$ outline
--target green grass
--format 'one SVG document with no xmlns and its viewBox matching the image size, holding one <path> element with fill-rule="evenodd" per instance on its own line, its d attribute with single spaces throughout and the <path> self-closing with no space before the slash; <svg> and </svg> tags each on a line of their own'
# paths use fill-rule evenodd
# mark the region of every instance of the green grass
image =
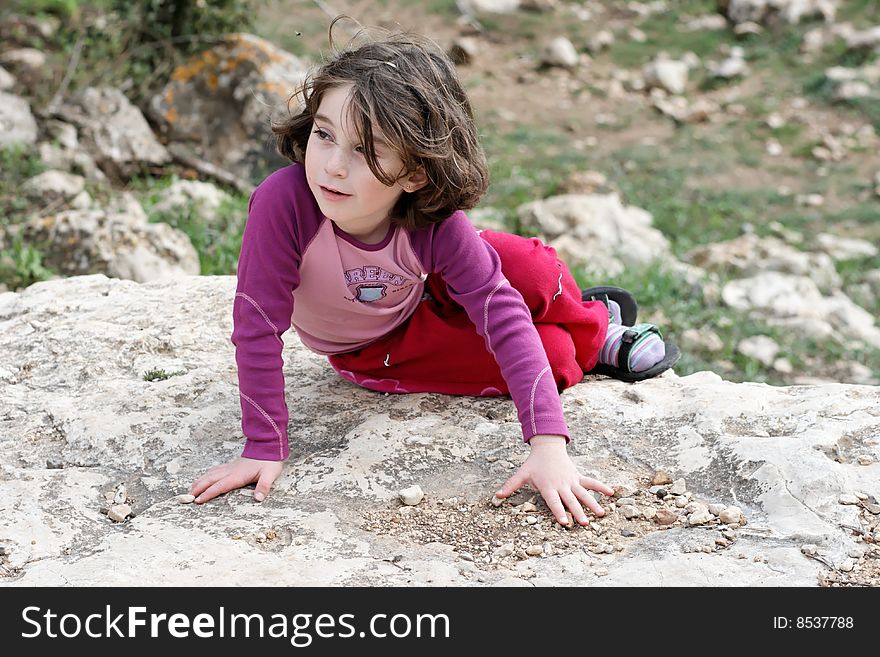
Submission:
<svg viewBox="0 0 880 657">
<path fill-rule="evenodd" d="M 164 370 L 149 370 L 143 373 L 143 380 L 148 382 L 166 380 L 174 376 L 186 374 L 186 371 L 183 370 L 168 372 Z"/>
<path fill-rule="evenodd" d="M 230 191 L 230 199 L 222 203 L 217 211 L 215 220 L 207 222 L 192 205 L 173 212 L 156 212 L 151 208 L 158 202 L 161 192 L 178 179 L 173 177 L 157 181 L 141 178 L 132 188 L 141 190 L 138 194 L 150 221 L 154 223 L 164 222 L 180 230 L 188 236 L 199 255 L 201 275 L 235 275 L 247 213 L 248 196 Z"/>
</svg>

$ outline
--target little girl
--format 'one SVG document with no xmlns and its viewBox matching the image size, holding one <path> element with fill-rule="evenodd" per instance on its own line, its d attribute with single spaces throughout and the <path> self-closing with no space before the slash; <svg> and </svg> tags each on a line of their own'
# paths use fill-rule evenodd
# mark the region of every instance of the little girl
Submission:
<svg viewBox="0 0 880 657">
<path fill-rule="evenodd" d="M 580 525 L 588 522 L 583 506 L 601 517 L 603 510 L 589 490 L 612 494 L 610 486 L 580 474 L 565 450 L 569 436 L 558 391 L 581 381 L 585 372 L 601 372 L 631 381 L 657 375 L 676 362 L 678 350 L 663 342 L 655 326 L 634 323 L 636 306 L 631 296 L 618 288 L 595 288 L 582 293 L 554 250 L 534 239 L 474 228 L 463 211 L 474 207 L 487 189 L 488 173 L 469 102 L 450 60 L 429 40 L 401 33 L 339 54 L 303 84 L 304 109 L 274 129 L 279 151 L 294 163 L 268 176 L 252 194 L 239 262 L 233 317 L 245 446 L 241 457 L 211 469 L 191 485 L 197 504 L 256 481 L 255 500 L 264 500 L 288 456 L 288 419 L 282 369 L 282 335 L 292 325 L 306 347 L 329 358 L 330 365 L 346 380 L 376 391 L 512 396 L 531 455 L 496 494 L 506 498 L 527 482 L 540 492 L 558 522 L 567 524 L 566 507 Z"/>
</svg>

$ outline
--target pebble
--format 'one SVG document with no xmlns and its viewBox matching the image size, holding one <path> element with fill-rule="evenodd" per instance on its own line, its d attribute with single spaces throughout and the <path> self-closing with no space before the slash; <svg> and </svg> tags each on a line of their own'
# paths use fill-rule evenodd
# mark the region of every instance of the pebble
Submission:
<svg viewBox="0 0 880 657">
<path fill-rule="evenodd" d="M 865 466 L 870 465 L 874 462 L 874 458 L 870 455 L 863 454 L 858 456 L 857 460 L 859 464 Z"/>
<path fill-rule="evenodd" d="M 672 478 L 667 472 L 663 471 L 656 471 L 652 478 L 651 483 L 653 486 L 668 484 L 672 483 Z"/>
<path fill-rule="evenodd" d="M 670 525 L 674 523 L 678 518 L 676 513 L 668 509 L 660 509 L 656 511 L 654 519 L 657 524 L 662 525 Z"/>
<path fill-rule="evenodd" d="M 616 504 L 620 507 L 627 506 L 625 505 L 635 506 L 635 500 L 631 497 L 624 497 L 626 498 L 621 498 L 616 501 Z"/>
<path fill-rule="evenodd" d="M 728 528 L 725 528 L 720 531 L 722 536 L 729 541 L 732 541 L 736 539 L 736 534 L 733 530 Z"/>
<path fill-rule="evenodd" d="M 46 464 L 46 469 L 63 469 L 64 465 L 63 461 L 59 459 L 47 459 Z"/>
<path fill-rule="evenodd" d="M 504 502 L 504 498 L 500 498 L 496 496 L 493 496 L 491 503 L 493 507 L 500 507 Z"/>
<path fill-rule="evenodd" d="M 814 544 L 805 544 L 800 547 L 800 551 L 805 555 L 810 556 L 817 554 L 817 546 Z"/>
<path fill-rule="evenodd" d="M 872 514 L 876 515 L 880 514 L 880 504 L 873 503 L 869 503 L 865 502 L 863 507 Z"/>
<path fill-rule="evenodd" d="M 266 538 L 267 538 L 265 533 L 261 532 L 257 532 L 255 535 L 255 540 L 258 542 L 265 542 Z"/>
<path fill-rule="evenodd" d="M 400 490 L 398 494 L 400 501 L 407 505 L 412 506 L 419 504 L 424 498 L 424 493 L 419 485 L 414 485 L 408 488 Z"/>
<path fill-rule="evenodd" d="M 7 548 L 5 547 L 0 546 L 0 556 L 6 556 L 7 554 Z"/>
<path fill-rule="evenodd" d="M 111 507 L 108 511 L 108 517 L 115 522 L 122 522 L 130 515 L 132 510 L 130 506 L 126 504 L 118 504 Z"/>
<path fill-rule="evenodd" d="M 720 504 L 709 504 L 708 507 L 709 512 L 715 516 L 719 516 L 726 509 L 726 505 Z"/>
<path fill-rule="evenodd" d="M 839 498 L 839 503 L 843 505 L 858 505 L 860 500 L 856 495 L 850 494 L 842 494 Z"/>
<path fill-rule="evenodd" d="M 722 547 L 725 547 L 729 545 L 729 541 L 725 538 L 720 536 L 714 539 L 715 544 Z"/>
<path fill-rule="evenodd" d="M 714 517 L 709 513 L 708 509 L 700 509 L 688 515 L 688 524 L 692 526 L 705 524 L 711 521 Z"/>
<path fill-rule="evenodd" d="M 855 559 L 860 559 L 864 556 L 865 552 L 864 548 L 854 547 L 848 551 L 848 556 Z"/>
<path fill-rule="evenodd" d="M 243 496 L 253 497 L 254 489 L 246 488 L 242 488 L 238 490 L 238 493 Z"/>
<path fill-rule="evenodd" d="M 526 523 L 530 525 L 535 525 L 538 521 L 537 517 L 533 516 L 535 515 L 531 515 L 526 517 Z"/>
<path fill-rule="evenodd" d="M 698 502 L 692 501 L 686 505 L 685 509 L 688 514 L 699 512 L 708 512 L 708 505 Z"/>
<path fill-rule="evenodd" d="M 637 533 L 630 529 L 622 528 L 624 529 L 620 529 L 620 535 L 626 537 L 632 537 L 636 535 L 636 534 Z"/>
<path fill-rule="evenodd" d="M 539 545 L 530 545 L 525 550 L 526 554 L 530 556 L 540 556 L 543 552 L 543 547 Z"/>
<path fill-rule="evenodd" d="M 165 468 L 167 473 L 172 475 L 176 474 L 181 470 L 181 466 L 179 462 L 175 458 L 175 460 L 170 461 L 166 464 Z"/>
<path fill-rule="evenodd" d="M 180 494 L 182 495 L 177 495 L 175 499 L 181 504 L 190 504 L 195 500 L 195 496 L 188 494 Z"/>
<path fill-rule="evenodd" d="M 679 496 L 675 498 L 675 506 L 679 508 L 683 508 L 687 506 L 689 502 L 687 498 L 683 496 Z"/>
<path fill-rule="evenodd" d="M 497 548 L 492 554 L 497 558 L 502 558 L 507 557 L 513 554 L 514 550 L 514 543 L 507 543 Z"/>
<path fill-rule="evenodd" d="M 866 493 L 857 491 L 853 494 L 861 501 L 864 501 L 869 499 L 870 496 Z"/>
<path fill-rule="evenodd" d="M 658 485 L 649 487 L 649 491 L 651 494 L 661 498 L 665 496 L 667 493 L 666 489 L 663 486 Z"/>
<path fill-rule="evenodd" d="M 849 572 L 853 570 L 855 565 L 852 559 L 847 558 L 841 562 L 837 568 L 841 571 L 845 572 Z"/>
<path fill-rule="evenodd" d="M 700 550 L 705 553 L 711 553 L 714 551 L 714 547 L 710 545 L 705 545 L 701 546 Z"/>
<path fill-rule="evenodd" d="M 650 507 L 643 510 L 642 514 L 645 518 L 649 520 L 654 518 L 657 512 L 656 508 Z"/>
<path fill-rule="evenodd" d="M 740 524 L 742 517 L 742 512 L 737 506 L 731 506 L 724 509 L 719 515 L 719 519 L 726 524 Z"/>
<path fill-rule="evenodd" d="M 401 515 L 406 516 L 410 515 L 412 511 L 412 508 L 408 506 L 403 506 L 398 509 L 398 513 Z"/>
<path fill-rule="evenodd" d="M 474 561 L 474 557 L 471 553 L 466 551 L 463 551 L 459 553 L 460 558 L 465 561 L 472 562 Z"/>
<path fill-rule="evenodd" d="M 544 556 L 552 556 L 554 552 L 554 548 L 551 542 L 545 542 L 542 547 Z"/>
<path fill-rule="evenodd" d="M 674 495 L 683 495 L 687 491 L 685 479 L 681 478 L 674 481 L 672 485 L 669 489 L 669 492 Z"/>
<path fill-rule="evenodd" d="M 767 558 L 762 554 L 758 554 L 753 557 L 753 562 L 760 563 L 765 563 L 767 562 Z"/>
<path fill-rule="evenodd" d="M 534 503 L 530 502 L 525 502 L 519 507 L 521 511 L 525 513 L 537 511 L 537 507 Z"/>
<path fill-rule="evenodd" d="M 608 575 L 608 570 L 604 568 L 599 568 L 601 569 L 596 569 L 594 572 L 597 577 L 603 577 Z"/>
<path fill-rule="evenodd" d="M 113 499 L 113 503 L 118 505 L 124 503 L 127 497 L 127 493 L 126 488 L 122 483 L 116 489 L 114 493 Z"/>
<path fill-rule="evenodd" d="M 620 507 L 620 511 L 626 519 L 630 519 L 640 516 L 640 511 L 636 506 L 632 505 L 624 505 Z"/>
</svg>

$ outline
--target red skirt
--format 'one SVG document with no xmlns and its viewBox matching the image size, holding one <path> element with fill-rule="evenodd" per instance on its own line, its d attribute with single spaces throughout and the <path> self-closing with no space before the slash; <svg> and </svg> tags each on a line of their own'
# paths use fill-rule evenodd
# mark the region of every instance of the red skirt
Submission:
<svg viewBox="0 0 880 657">
<path fill-rule="evenodd" d="M 357 351 L 330 356 L 329 362 L 341 376 L 363 387 L 384 392 L 430 392 L 464 395 L 501 395 L 510 393 L 498 365 L 462 306 L 450 298 L 445 284 L 439 276 L 430 273 L 426 281 L 426 297 L 407 321 L 385 337 Z M 480 235 L 499 255 L 503 274 L 524 299 L 540 337 L 559 390 L 576 385 L 596 364 L 608 327 L 608 311 L 601 301 L 582 302 L 580 290 L 566 265 L 557 258 L 555 249 L 543 244 L 536 238 L 526 238 L 502 232 L 483 230 Z"/>
</svg>

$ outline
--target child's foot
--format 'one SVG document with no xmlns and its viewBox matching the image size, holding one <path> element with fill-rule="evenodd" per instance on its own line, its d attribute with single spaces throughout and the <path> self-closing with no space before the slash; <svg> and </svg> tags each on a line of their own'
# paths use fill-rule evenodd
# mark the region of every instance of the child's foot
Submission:
<svg viewBox="0 0 880 657">
<path fill-rule="evenodd" d="M 643 323 L 630 327 L 611 323 L 609 327 L 605 342 L 599 353 L 599 363 L 590 373 L 603 374 L 626 381 L 634 382 L 656 376 L 670 368 L 677 362 L 681 354 L 677 346 L 663 341 L 659 330 L 655 325 Z"/>
<path fill-rule="evenodd" d="M 611 286 L 594 286 L 586 289 L 582 291 L 582 300 L 587 301 L 598 300 L 603 302 L 611 311 L 613 302 L 617 307 L 616 316 L 613 321 L 618 324 L 622 324 L 630 326 L 637 322 L 638 306 L 632 294 L 622 288 Z"/>
<path fill-rule="evenodd" d="M 608 327 L 605 341 L 599 355 L 599 363 L 614 366 L 620 367 L 631 372 L 643 372 L 662 360 L 666 352 L 666 347 L 659 332 L 645 331 L 631 340 L 632 328 L 611 322 Z M 625 343 L 628 348 L 622 350 Z M 627 337 L 627 343 L 623 342 Z"/>
</svg>

